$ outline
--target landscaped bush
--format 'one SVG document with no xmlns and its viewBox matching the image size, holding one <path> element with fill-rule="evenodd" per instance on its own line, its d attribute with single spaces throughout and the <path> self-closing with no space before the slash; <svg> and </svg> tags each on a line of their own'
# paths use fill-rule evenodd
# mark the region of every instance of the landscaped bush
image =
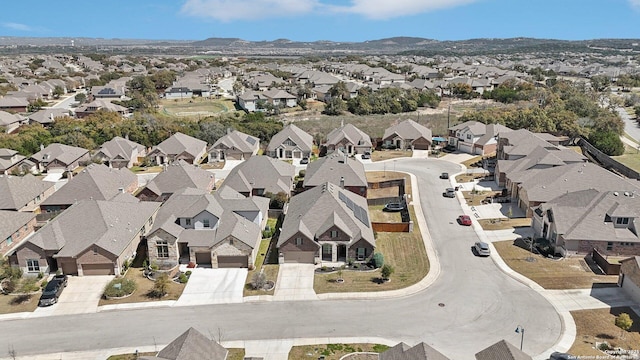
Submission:
<svg viewBox="0 0 640 360">
<path fill-rule="evenodd" d="M 105 288 L 103 295 L 106 297 L 121 297 L 132 294 L 136 289 L 136 284 L 133 280 L 125 278 L 118 278 L 111 281 Z"/>
<path fill-rule="evenodd" d="M 169 292 L 170 279 L 166 273 L 161 273 L 157 278 L 152 289 L 148 294 L 149 297 L 157 298 L 161 298 L 165 296 Z"/>
<path fill-rule="evenodd" d="M 256 272 L 253 276 L 251 282 L 252 287 L 256 290 L 261 289 L 263 288 L 266 282 L 266 276 L 264 273 L 260 272 Z"/>
<path fill-rule="evenodd" d="M 373 255 L 372 261 L 375 268 L 381 268 L 384 264 L 384 258 L 383 254 L 378 252 Z"/>
<path fill-rule="evenodd" d="M 178 281 L 182 284 L 186 284 L 188 281 L 188 276 L 186 275 L 187 274 L 181 273 L 178 278 Z"/>
<path fill-rule="evenodd" d="M 35 278 L 25 278 L 21 283 L 18 289 L 18 292 L 21 293 L 26 294 L 38 291 L 40 289 L 37 283 L 37 279 Z"/>
</svg>

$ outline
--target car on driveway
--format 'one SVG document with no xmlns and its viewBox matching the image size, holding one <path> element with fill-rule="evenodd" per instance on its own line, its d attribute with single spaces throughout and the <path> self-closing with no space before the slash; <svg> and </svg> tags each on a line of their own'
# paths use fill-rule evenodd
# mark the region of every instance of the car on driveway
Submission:
<svg viewBox="0 0 640 360">
<path fill-rule="evenodd" d="M 56 274 L 55 276 L 54 274 L 53 280 L 55 280 L 59 281 L 62 285 L 64 287 L 66 287 L 68 283 L 68 276 L 64 274 Z"/>
<path fill-rule="evenodd" d="M 447 172 L 443 172 L 442 174 L 441 172 L 440 179 L 449 179 L 449 174 Z"/>
<path fill-rule="evenodd" d="M 54 278 L 48 282 L 40 298 L 39 302 L 39 306 L 49 306 L 57 303 L 59 297 L 64 289 L 65 284 L 59 280 Z"/>
<path fill-rule="evenodd" d="M 300 164 L 308 164 L 309 162 L 309 158 L 305 157 L 300 160 Z"/>
<path fill-rule="evenodd" d="M 371 153 L 369 152 L 365 152 L 365 153 L 361 155 L 361 159 L 371 159 Z"/>
<path fill-rule="evenodd" d="M 469 226 L 473 225 L 472 224 L 472 221 L 469 215 L 461 215 L 459 216 L 458 216 L 457 220 L 460 225 Z"/>
<path fill-rule="evenodd" d="M 476 242 L 474 245 L 474 251 L 477 256 L 490 256 L 490 251 L 489 246 L 487 243 L 483 242 Z"/>
<path fill-rule="evenodd" d="M 401 202 L 392 202 L 388 203 L 384 206 L 383 211 L 390 212 L 397 212 L 402 211 L 405 207 L 403 203 Z"/>
</svg>

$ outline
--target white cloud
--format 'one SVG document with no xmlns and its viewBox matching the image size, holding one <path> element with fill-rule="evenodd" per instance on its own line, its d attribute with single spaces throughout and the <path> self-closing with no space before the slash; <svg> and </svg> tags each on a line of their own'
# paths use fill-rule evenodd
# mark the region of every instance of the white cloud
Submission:
<svg viewBox="0 0 640 360">
<path fill-rule="evenodd" d="M 640 9 L 640 0 L 628 0 L 631 6 L 635 8 Z"/>
<path fill-rule="evenodd" d="M 34 31 L 34 29 L 27 25 L 19 23 L 7 22 L 3 23 L 2 22 L 2 26 L 13 30 L 24 31 L 31 32 L 29 31 Z"/>
<path fill-rule="evenodd" d="M 207 17 L 226 22 L 234 20 L 251 20 L 267 18 L 292 16 L 306 14 L 311 12 L 320 4 L 315 0 L 187 0 L 181 9 L 182 13 L 193 16 Z"/>
<path fill-rule="evenodd" d="M 471 3 L 478 0 L 395 0 L 391 1 L 387 0 L 350 0 L 351 4 L 347 6 L 333 6 L 330 8 L 337 12 L 343 12 L 352 13 L 364 16 L 371 19 L 387 19 L 418 14 L 446 8 L 450 8 Z"/>
<path fill-rule="evenodd" d="M 236 20 L 250 20 L 301 15 L 310 13 L 328 15 L 338 13 L 359 15 L 371 19 L 386 19 L 413 15 L 436 10 L 468 4 L 480 0 L 187 0 L 180 10 L 186 15 L 211 18 L 226 22 Z M 628 0 L 634 2 L 640 2 L 640 0 Z"/>
</svg>

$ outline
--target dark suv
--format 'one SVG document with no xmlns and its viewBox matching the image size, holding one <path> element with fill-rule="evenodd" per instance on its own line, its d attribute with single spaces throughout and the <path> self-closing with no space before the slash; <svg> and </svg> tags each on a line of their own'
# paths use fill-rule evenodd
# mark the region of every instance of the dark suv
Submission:
<svg viewBox="0 0 640 360">
<path fill-rule="evenodd" d="M 66 275 L 64 278 L 56 276 L 49 282 L 47 284 L 40 298 L 39 302 L 39 306 L 49 306 L 57 303 L 59 297 L 64 289 L 66 285 Z"/>
</svg>

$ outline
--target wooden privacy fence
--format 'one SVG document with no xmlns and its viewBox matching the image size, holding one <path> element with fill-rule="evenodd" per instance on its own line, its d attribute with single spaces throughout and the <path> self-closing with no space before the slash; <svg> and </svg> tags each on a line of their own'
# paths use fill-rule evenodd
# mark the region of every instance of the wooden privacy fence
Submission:
<svg viewBox="0 0 640 360">
<path fill-rule="evenodd" d="M 609 263 L 607 259 L 594 248 L 592 252 L 592 258 L 598 265 L 603 271 L 607 275 L 619 275 L 620 271 L 621 264 L 617 263 Z"/>
<path fill-rule="evenodd" d="M 376 222 L 372 222 L 372 227 L 374 231 L 379 232 L 411 232 L 411 223 L 394 223 Z"/>
</svg>

